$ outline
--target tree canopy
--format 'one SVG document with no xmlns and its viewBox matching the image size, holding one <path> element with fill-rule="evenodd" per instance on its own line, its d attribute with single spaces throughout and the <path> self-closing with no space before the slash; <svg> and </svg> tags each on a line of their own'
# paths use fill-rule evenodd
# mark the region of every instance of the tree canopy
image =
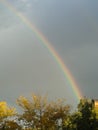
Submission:
<svg viewBox="0 0 98 130">
<path fill-rule="evenodd" d="M 98 130 L 98 119 L 96 113 L 97 109 L 96 111 L 94 104 L 94 100 L 89 99 L 85 98 L 81 99 L 75 111 L 71 111 L 71 107 L 70 106 L 66 104 L 66 100 L 64 99 L 58 99 L 54 101 L 52 100 L 53 101 L 48 100 L 47 96 L 43 96 L 34 94 L 32 94 L 31 98 L 27 98 L 23 96 L 20 96 L 17 100 L 17 105 L 20 106 L 21 110 L 22 110 L 21 113 L 16 112 L 16 109 L 13 107 L 9 107 L 6 102 L 0 102 L 0 130 L 62 130 Z"/>
</svg>

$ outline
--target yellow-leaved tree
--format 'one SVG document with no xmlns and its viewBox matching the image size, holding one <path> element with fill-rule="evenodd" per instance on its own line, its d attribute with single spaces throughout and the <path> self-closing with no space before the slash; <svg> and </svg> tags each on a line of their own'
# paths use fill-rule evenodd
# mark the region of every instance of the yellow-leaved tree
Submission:
<svg viewBox="0 0 98 130">
<path fill-rule="evenodd" d="M 7 117 L 10 116 L 14 115 L 16 113 L 15 108 L 9 107 L 8 106 L 6 102 L 0 102 L 0 120 L 2 120 L 2 119 Z"/>
<path fill-rule="evenodd" d="M 11 107 L 8 106 L 6 102 L 0 102 L 0 130 L 9 130 L 7 129 L 12 128 L 10 127 L 14 125 L 15 126 L 17 124 L 18 125 L 16 122 L 15 124 L 14 119 L 13 121 L 9 120 L 11 116 L 12 117 L 16 115 L 16 111 L 15 108 Z"/>
<path fill-rule="evenodd" d="M 52 102 L 47 100 L 47 96 L 42 96 L 34 94 L 33 94 L 31 98 L 31 99 L 21 96 L 22 97 L 18 98 L 17 102 L 19 106 L 23 109 L 23 113 L 24 114 L 20 115 L 20 121 L 21 119 L 23 123 L 24 122 L 25 127 L 29 128 L 33 128 L 39 130 L 56 130 L 59 125 L 61 127 L 63 124 L 63 120 L 65 119 L 69 112 L 70 108 L 68 105 L 65 105 L 65 100 L 61 99 L 54 102 L 52 100 Z"/>
</svg>

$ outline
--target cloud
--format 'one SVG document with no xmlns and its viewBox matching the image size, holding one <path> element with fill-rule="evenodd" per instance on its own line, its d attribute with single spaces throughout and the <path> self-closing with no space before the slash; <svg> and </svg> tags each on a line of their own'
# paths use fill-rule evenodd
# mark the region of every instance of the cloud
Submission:
<svg viewBox="0 0 98 130">
<path fill-rule="evenodd" d="M 62 97 L 65 96 L 65 92 L 69 92 L 71 94 L 67 94 L 74 97 L 73 92 L 72 93 L 66 84 L 63 75 L 59 69 L 58 65 L 57 64 L 53 59 L 48 50 L 44 48 L 43 44 L 39 42 L 39 40 L 34 37 L 32 32 L 29 31 L 29 29 L 22 25 L 16 25 L 18 26 L 11 27 L 7 29 L 0 31 L 0 62 L 1 60 L 0 69 L 0 90 L 1 100 L 5 100 L 9 101 L 9 103 L 13 104 L 16 98 L 21 95 L 28 95 L 34 91 L 37 92 L 44 93 L 48 93 L 50 98 L 51 97 L 60 97 L 62 92 Z"/>
<path fill-rule="evenodd" d="M 93 97 L 97 97 L 98 87 L 97 88 L 98 74 L 97 68 L 98 64 L 97 58 L 98 50 L 98 38 L 97 34 L 98 30 L 97 23 L 97 8 L 92 7 L 88 6 L 87 2 L 67 2 L 63 0 L 61 1 L 53 0 L 41 1 L 40 0 L 38 4 L 34 4 L 34 1 L 22 1 L 18 0 L 18 2 L 15 1 L 15 5 L 20 12 L 26 13 L 27 16 L 35 22 L 41 33 L 42 31 L 45 37 L 47 37 L 58 53 L 62 58 L 64 62 L 68 67 L 74 77 L 78 83 L 84 95 Z M 12 100 L 16 97 L 21 94 L 27 94 L 32 91 L 39 91 L 42 93 L 49 92 L 51 97 L 58 96 L 71 97 L 70 100 L 74 100 L 75 97 L 73 93 L 71 88 L 66 84 L 66 80 L 63 76 L 61 71 L 57 64 L 52 57 L 39 41 L 28 28 L 24 25 L 13 24 L 13 17 L 4 12 L 4 9 L 0 16 L 1 22 L 1 26 L 4 28 L 0 32 L 0 58 L 1 62 L 0 67 L 1 72 L 0 77 L 1 90 L 0 93 L 2 99 L 7 99 Z M 32 8 L 27 8 L 27 3 L 34 7 Z M 12 94 L 12 90 L 16 92 L 15 94 Z M 8 24 L 9 28 L 6 28 L 6 24 Z M 5 91 L 8 86 L 8 92 Z M 95 8 L 93 13 L 92 8 Z"/>
<path fill-rule="evenodd" d="M 2 29 L 6 28 L 4 29 L 9 28 L 12 26 L 14 26 L 20 23 L 19 19 L 14 15 L 14 13 L 9 10 L 10 9 L 5 6 L 1 6 L 2 8 L 0 12 L 0 29 Z"/>
<path fill-rule="evenodd" d="M 20 0 L 25 3 L 29 1 L 27 0 Z"/>
<path fill-rule="evenodd" d="M 21 0 L 25 5 L 27 7 L 31 7 L 31 4 L 29 0 Z"/>
</svg>

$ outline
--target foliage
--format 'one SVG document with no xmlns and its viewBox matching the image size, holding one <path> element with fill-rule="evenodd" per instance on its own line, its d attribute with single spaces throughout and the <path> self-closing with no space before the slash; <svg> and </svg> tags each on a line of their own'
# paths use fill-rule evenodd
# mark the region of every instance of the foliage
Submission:
<svg viewBox="0 0 98 130">
<path fill-rule="evenodd" d="M 11 107 L 8 106 L 6 102 L 0 102 L 0 130 L 61 130 L 59 129 L 66 130 L 98 130 L 98 121 L 97 114 L 98 110 L 95 109 L 94 102 L 95 101 L 91 100 L 85 98 L 80 100 L 80 101 L 75 112 L 70 112 L 70 106 L 65 104 L 65 100 L 63 99 L 59 99 L 55 101 L 49 101 L 47 98 L 47 96 L 42 96 L 34 94 L 33 94 L 30 99 L 22 96 L 17 99 L 17 103 L 22 109 L 22 113 L 20 114 L 16 113 L 16 112 L 15 108 Z"/>
<path fill-rule="evenodd" d="M 19 125 L 13 121 L 10 120 L 10 118 L 16 115 L 16 113 L 15 108 L 11 107 L 8 106 L 6 102 L 0 102 L 0 130 L 8 130 L 13 129 L 13 130 L 17 128 L 15 127 Z"/>
<path fill-rule="evenodd" d="M 0 129 L 1 130 L 22 130 L 22 128 L 18 123 L 13 120 L 6 120 Z"/>
<path fill-rule="evenodd" d="M 84 98 L 85 99 L 81 99 L 80 102 L 77 107 L 78 110 L 70 115 L 69 121 L 68 119 L 67 119 L 68 121 L 66 121 L 65 122 L 65 127 L 64 125 L 65 130 L 67 129 L 68 130 L 97 130 L 98 126 L 98 121 L 96 117 L 96 113 L 94 107 L 94 102 L 91 100 Z M 67 125 L 66 123 L 67 122 Z"/>
<path fill-rule="evenodd" d="M 60 119 L 62 123 L 64 119 L 65 118 L 69 111 L 69 109 L 70 107 L 64 104 L 64 100 L 61 100 L 61 99 L 54 102 L 50 102 L 47 100 L 47 96 L 41 97 L 43 96 L 33 94 L 31 100 L 24 97 L 20 97 L 17 101 L 18 105 L 22 107 L 23 111 L 23 113 L 20 117 L 20 119 L 24 120 L 24 125 L 29 128 L 29 127 L 39 129 L 41 130 L 48 129 L 46 130 L 51 129 L 56 129 L 58 127 L 59 121 Z"/>
<path fill-rule="evenodd" d="M 96 109 L 95 107 L 96 117 L 98 120 L 98 106 Z"/>
<path fill-rule="evenodd" d="M 78 111 L 82 114 L 82 118 L 79 120 L 78 120 L 77 124 L 77 128 L 80 130 L 84 129 L 85 130 L 89 129 L 90 130 L 95 130 L 97 127 L 97 123 L 96 114 L 94 108 L 94 102 L 91 100 L 89 100 L 85 98 L 85 99 L 80 100 L 80 102 L 78 106 Z"/>
<path fill-rule="evenodd" d="M 1 121 L 4 117 L 5 118 L 9 116 L 13 116 L 15 113 L 15 108 L 8 107 L 6 102 L 0 102 L 0 119 Z"/>
</svg>

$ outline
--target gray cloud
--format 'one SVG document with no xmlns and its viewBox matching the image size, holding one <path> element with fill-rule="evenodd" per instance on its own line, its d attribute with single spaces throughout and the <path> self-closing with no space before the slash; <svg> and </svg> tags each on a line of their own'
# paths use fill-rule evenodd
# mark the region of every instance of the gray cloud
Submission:
<svg viewBox="0 0 98 130">
<path fill-rule="evenodd" d="M 0 93 L 2 101 L 3 100 L 7 100 L 11 103 L 20 95 L 27 95 L 32 92 L 35 91 L 41 93 L 49 93 L 50 97 L 59 97 L 61 96 L 60 91 L 62 92 L 62 96 L 68 97 L 64 95 L 66 94 L 61 90 L 69 91 L 69 93 L 73 95 L 73 91 L 69 89 L 64 80 L 62 74 L 60 74 L 60 70 L 58 66 L 52 57 L 49 53 L 39 41 L 32 36 L 33 33 L 29 31 L 26 27 L 18 25 L 16 26 L 11 28 L 11 27 L 7 29 L 0 32 L 0 58 L 1 63 L 0 68 L 0 87 L 1 89 Z"/>
<path fill-rule="evenodd" d="M 19 18 L 18 20 L 14 14 L 13 16 L 13 14 L 6 6 L 2 6 L 2 4 L 0 4 L 0 8 L 1 6 L 0 11 L 0 30 L 1 30 L 9 28 L 10 25 L 11 27 L 17 25 L 15 24 L 19 24 Z"/>
<path fill-rule="evenodd" d="M 81 90 L 85 96 L 93 98 L 97 98 L 97 93 L 98 87 L 97 89 L 98 73 L 97 69 L 98 63 L 97 59 L 98 51 L 98 39 L 97 35 L 98 31 L 98 25 L 97 6 L 96 2 L 92 2 L 90 1 L 88 6 L 88 1 L 79 1 L 75 0 L 74 2 L 67 2 L 63 0 L 62 1 L 56 0 L 52 1 L 47 0 L 45 1 L 41 1 L 28 3 L 31 4 L 30 9 L 25 8 L 26 2 L 24 7 L 20 1 L 16 2 L 14 1 L 14 5 L 16 3 L 16 8 L 23 13 L 28 16 L 31 21 L 33 21 L 38 28 L 51 43 L 57 51 L 62 58 L 65 64 L 66 64 L 79 85 Z M 7 10 L 2 9 L 2 15 L 0 15 L 0 24 L 1 24 L 0 28 L 2 28 L 0 31 L 0 62 L 1 60 L 0 69 L 0 91 L 1 99 L 8 100 L 11 104 L 18 96 L 22 94 L 28 95 L 31 91 L 35 91 L 41 93 L 49 93 L 51 98 L 56 97 L 62 97 L 60 96 L 66 97 L 69 102 L 69 99 L 71 103 L 76 101 L 74 94 L 72 90 L 67 83 L 66 79 L 64 79 L 63 74 L 55 61 L 52 56 L 48 51 L 36 37 L 34 33 L 15 16 L 13 18 L 13 14 L 7 13 Z M 18 25 L 16 21 L 17 21 L 18 19 Z"/>
</svg>

